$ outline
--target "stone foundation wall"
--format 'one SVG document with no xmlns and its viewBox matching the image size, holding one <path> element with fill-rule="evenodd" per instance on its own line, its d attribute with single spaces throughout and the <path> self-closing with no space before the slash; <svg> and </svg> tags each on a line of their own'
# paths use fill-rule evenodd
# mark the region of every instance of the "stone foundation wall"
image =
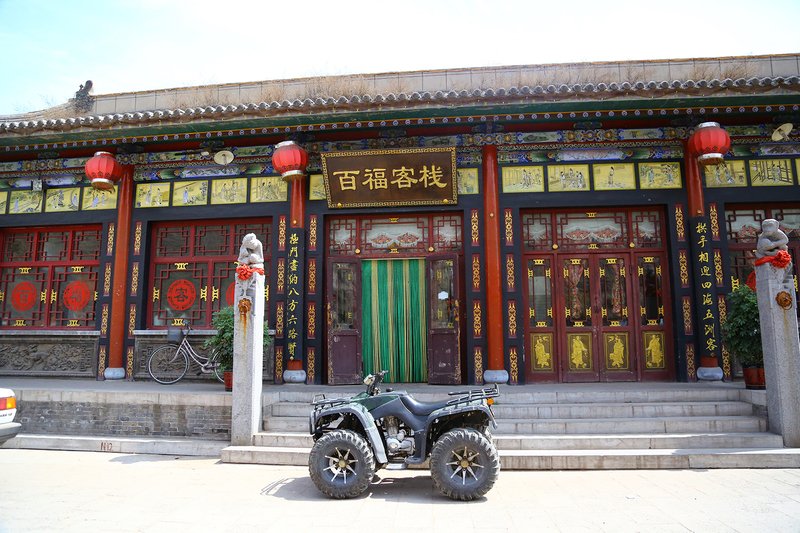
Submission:
<svg viewBox="0 0 800 533">
<path fill-rule="evenodd" d="M 96 436 L 157 437 L 189 438 L 209 440 L 230 440 L 231 416 L 231 394 L 181 395 L 149 393 L 143 394 L 119 394 L 88 392 L 28 391 L 18 391 L 18 410 L 16 421 L 22 423 L 22 431 L 27 434 L 42 434 Z"/>
<path fill-rule="evenodd" d="M 97 357 L 99 333 L 91 331 L 55 332 L 33 332 L 4 331 L 0 336 L 0 375 L 13 376 L 58 377 L 95 377 L 97 373 Z"/>
</svg>

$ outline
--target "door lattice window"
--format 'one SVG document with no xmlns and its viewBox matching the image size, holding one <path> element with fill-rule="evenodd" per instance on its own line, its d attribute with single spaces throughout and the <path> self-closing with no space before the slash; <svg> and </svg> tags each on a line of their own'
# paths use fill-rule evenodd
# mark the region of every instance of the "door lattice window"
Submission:
<svg viewBox="0 0 800 533">
<path fill-rule="evenodd" d="M 265 256 L 265 277 L 269 279 L 271 239 L 271 222 L 263 219 L 252 223 L 229 221 L 200 222 L 192 224 L 174 222 L 158 224 L 153 231 L 152 263 L 149 292 L 151 307 L 149 326 L 156 328 L 189 324 L 196 328 L 210 327 L 214 312 L 225 306 L 233 304 L 234 296 L 236 259 L 243 235 L 254 232 L 263 245 Z"/>
<path fill-rule="evenodd" d="M 100 248 L 101 229 L 98 225 L 60 229 L 42 228 L 10 229 L 2 234 L 2 261 L 0 265 L 0 327 L 75 328 L 90 328 L 95 326 L 95 307 Z"/>
</svg>

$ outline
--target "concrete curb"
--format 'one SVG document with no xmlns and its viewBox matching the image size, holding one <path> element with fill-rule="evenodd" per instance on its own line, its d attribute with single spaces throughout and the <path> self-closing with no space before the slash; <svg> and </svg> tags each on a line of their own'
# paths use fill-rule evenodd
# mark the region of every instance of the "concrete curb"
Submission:
<svg viewBox="0 0 800 533">
<path fill-rule="evenodd" d="M 140 438 L 109 436 L 74 436 L 31 434 L 20 434 L 2 445 L 0 448 L 33 449 L 73 451 L 81 451 L 140 454 L 173 455 L 187 456 L 220 457 L 222 450 L 230 445 L 230 441 L 221 441 L 186 439 L 154 438 Z"/>
</svg>

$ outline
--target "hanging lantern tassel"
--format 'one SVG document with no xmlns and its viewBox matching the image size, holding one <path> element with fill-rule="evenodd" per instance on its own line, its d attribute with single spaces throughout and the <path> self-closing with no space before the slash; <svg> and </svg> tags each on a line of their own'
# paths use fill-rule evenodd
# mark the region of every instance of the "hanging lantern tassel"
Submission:
<svg viewBox="0 0 800 533">
<path fill-rule="evenodd" d="M 272 158 L 273 166 L 276 172 L 280 173 L 283 179 L 288 182 L 302 178 L 305 173 L 308 160 L 308 156 L 306 152 L 303 148 L 293 141 L 285 141 L 278 144 Z"/>
<path fill-rule="evenodd" d="M 725 155 L 730 149 L 730 138 L 727 132 L 716 122 L 706 122 L 698 125 L 688 141 L 688 146 L 690 153 L 697 157 L 698 164 L 702 166 L 722 164 Z"/>
<path fill-rule="evenodd" d="M 85 171 L 86 175 L 90 180 L 92 187 L 97 190 L 108 191 L 113 190 L 116 183 L 120 180 L 122 172 L 122 167 L 110 152 L 96 152 L 94 156 L 88 160 L 85 166 Z"/>
</svg>

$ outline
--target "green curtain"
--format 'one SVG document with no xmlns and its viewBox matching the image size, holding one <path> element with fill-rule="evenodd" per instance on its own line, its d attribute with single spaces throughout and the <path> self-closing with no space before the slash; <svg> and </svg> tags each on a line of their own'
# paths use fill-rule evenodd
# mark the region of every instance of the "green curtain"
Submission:
<svg viewBox="0 0 800 533">
<path fill-rule="evenodd" d="M 365 375 L 380 370 L 388 370 L 386 381 L 395 382 L 427 382 L 427 321 L 426 312 L 425 261 L 421 259 L 405 259 L 401 260 L 362 260 L 362 351 Z"/>
</svg>

